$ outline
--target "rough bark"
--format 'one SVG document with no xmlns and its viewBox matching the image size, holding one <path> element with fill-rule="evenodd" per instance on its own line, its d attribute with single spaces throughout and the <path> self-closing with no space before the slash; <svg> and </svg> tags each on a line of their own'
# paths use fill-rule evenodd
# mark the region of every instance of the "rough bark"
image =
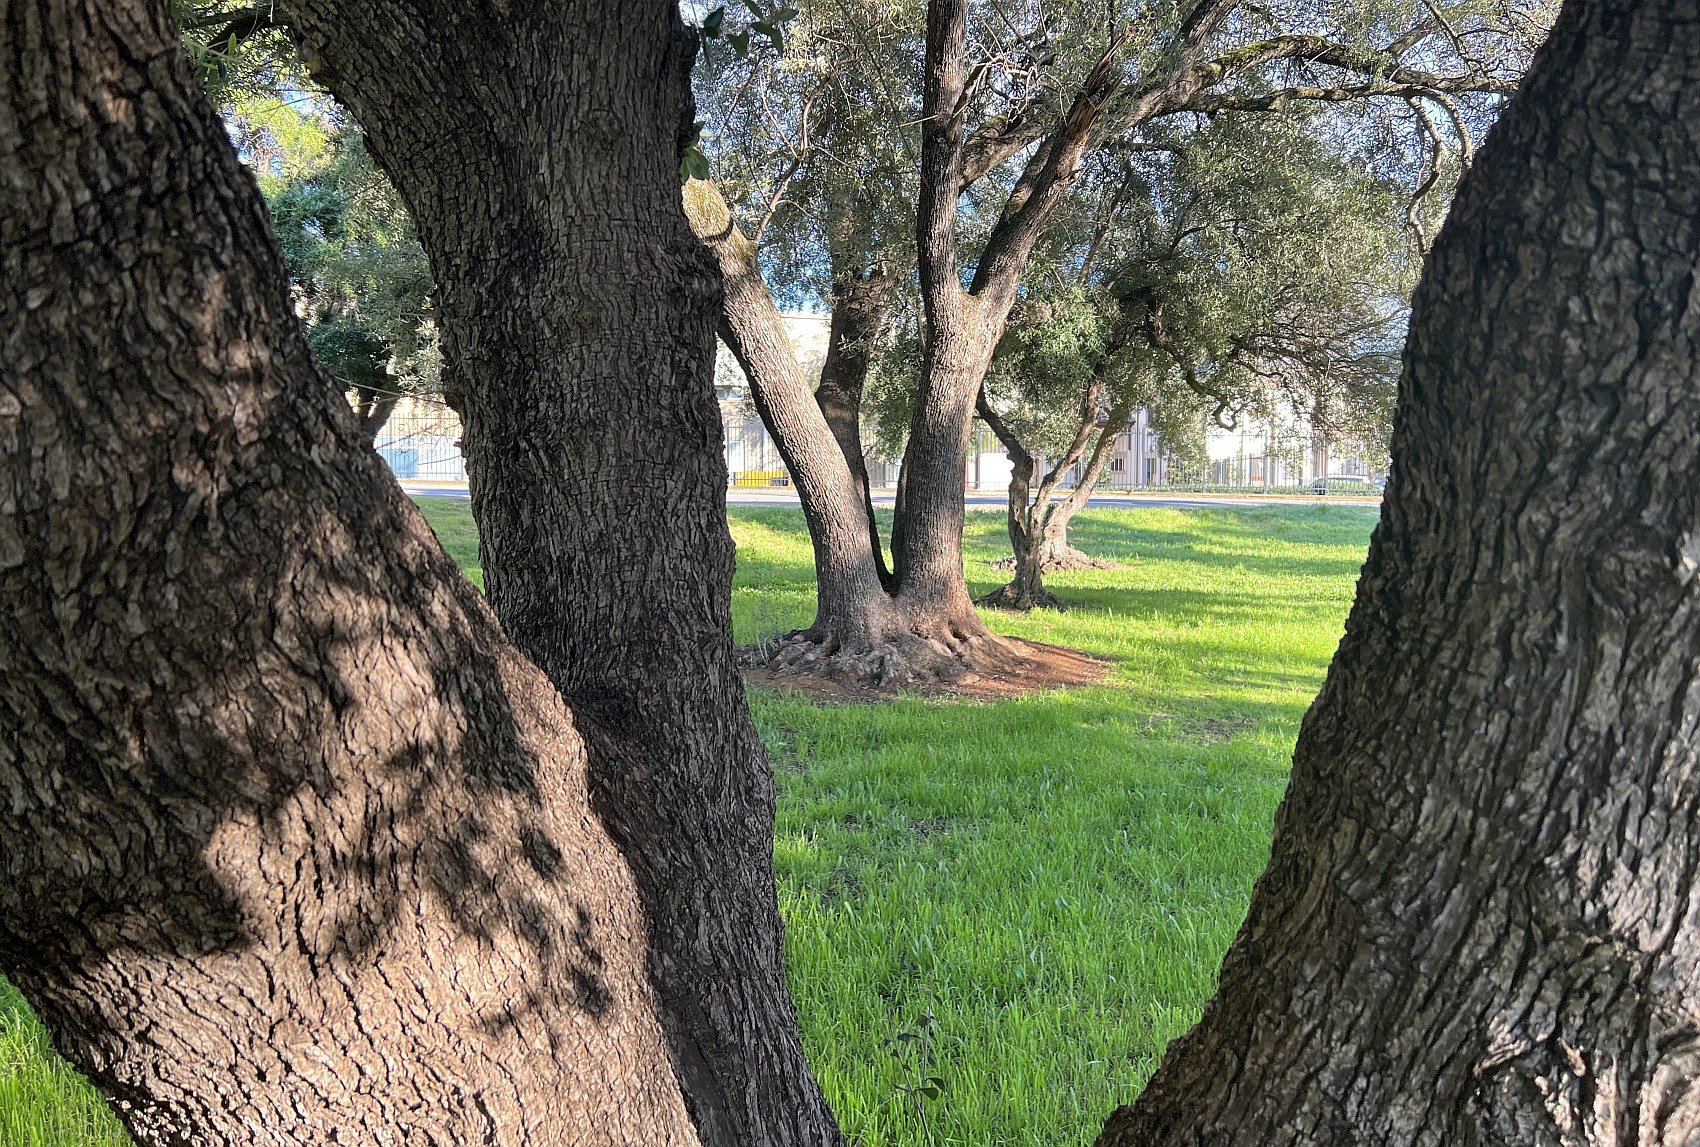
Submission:
<svg viewBox="0 0 1700 1147">
<path fill-rule="evenodd" d="M 1139 1103 L 1111 1118 L 1100 1144 L 1690 1144 L 1700 1137 L 1700 825 L 1700 696 L 1694 651 L 1700 647 L 1700 476 L 1700 318 L 1692 291 L 1700 250 L 1700 22 L 1692 5 L 1671 0 L 1573 0 L 1462 186 L 1416 296 L 1392 451 L 1398 462 L 1342 646 L 1302 730 L 1269 864 L 1200 1026 L 1173 1046 Z"/>
<path fill-rule="evenodd" d="M 1113 85 L 1112 65 L 1126 38 L 1117 38 L 1080 87 L 1061 124 L 1034 149 L 977 259 L 972 280 L 964 286 L 958 254 L 958 197 L 966 175 L 965 97 L 971 69 L 967 39 L 967 0 L 932 0 L 928 9 L 920 182 L 917 216 L 918 267 L 926 326 L 921 382 L 912 413 L 902 479 L 901 528 L 894 531 L 894 556 L 898 570 L 898 598 L 917 631 L 951 635 L 958 642 L 995 648 L 997 644 L 973 611 L 962 569 L 963 468 L 976 401 L 1034 245 L 1072 181 Z"/>
<path fill-rule="evenodd" d="M 583 742 L 559 694 L 515 649 L 368 447 L 341 390 L 312 365 L 258 192 L 191 76 L 164 0 L 13 0 L 0 14 L 0 442 L 0 969 L 23 990 L 66 1057 L 100 1087 L 137 1141 L 160 1147 L 368 1142 L 525 1145 L 695 1143 L 645 970 L 644 925 L 632 872 L 591 808 Z"/>
<path fill-rule="evenodd" d="M 594 797 L 637 874 L 650 936 L 651 967 L 677 1072 L 706 1143 L 836 1143 L 840 1136 L 804 1061 L 786 986 L 772 868 L 773 779 L 745 705 L 730 638 L 731 541 L 725 525 L 722 433 L 712 390 L 712 335 L 719 298 L 714 269 L 684 219 L 677 176 L 679 144 L 692 131 L 688 79 L 697 46 L 670 0 L 609 5 L 593 0 L 508 0 L 486 7 L 441 0 L 292 0 L 285 8 L 309 66 L 360 119 L 373 154 L 410 206 L 438 288 L 447 400 L 459 410 L 489 598 L 510 637 L 562 689 L 586 733 Z"/>
<path fill-rule="evenodd" d="M 991 667 L 1001 647 L 969 612 L 977 632 L 928 624 L 917 625 L 889 588 L 855 423 L 867 367 L 867 346 L 845 347 L 846 334 L 871 343 L 896 280 L 881 292 L 872 281 L 861 304 L 834 311 L 834 377 L 814 396 L 757 265 L 753 243 L 742 232 L 713 184 L 694 180 L 686 185 L 684 199 L 693 230 L 716 262 L 724 290 L 718 330 L 744 369 L 758 411 L 790 470 L 809 527 L 816 565 L 817 615 L 810 627 L 745 651 L 747 660 L 778 674 L 817 676 L 875 689 L 932 688 Z"/>
</svg>

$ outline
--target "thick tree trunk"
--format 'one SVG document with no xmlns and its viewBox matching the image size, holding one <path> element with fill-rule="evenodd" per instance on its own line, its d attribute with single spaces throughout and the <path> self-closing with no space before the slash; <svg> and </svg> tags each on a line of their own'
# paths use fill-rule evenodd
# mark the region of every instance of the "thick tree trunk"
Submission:
<svg viewBox="0 0 1700 1147">
<path fill-rule="evenodd" d="M 842 272 L 834 277 L 831 299 L 831 321 L 827 350 L 815 396 L 819 407 L 849 466 L 866 514 L 870 543 L 883 586 L 889 590 L 895 589 L 895 578 L 887 566 L 874 506 L 861 433 L 861 405 L 875 349 L 886 324 L 899 278 L 894 263 L 879 259 L 866 268 Z"/>
<path fill-rule="evenodd" d="M 164 0 L 17 0 L 0 14 L 0 414 L 0 969 L 22 989 L 66 1056 L 101 1088 L 138 1142 L 159 1147 L 401 1142 L 524 1145 L 695 1143 L 645 967 L 645 926 L 631 870 L 591 809 L 583 742 L 556 690 L 518 654 L 370 450 L 341 391 L 312 365 L 257 192 L 192 78 Z"/>
<path fill-rule="evenodd" d="M 811 395 L 807 379 L 757 265 L 753 246 L 739 228 L 714 184 L 692 180 L 683 195 L 692 228 L 717 263 L 724 288 L 719 331 L 745 371 L 759 413 L 777 444 L 795 483 L 810 532 L 816 564 L 817 614 L 812 625 L 756 652 L 760 665 L 774 672 L 825 677 L 860 686 L 926 688 L 953 681 L 987 664 L 982 649 L 994 647 L 994 639 L 962 641 L 959 634 L 966 625 L 952 629 L 917 623 L 888 590 L 856 424 L 868 347 L 844 349 L 846 333 L 867 344 L 875 337 L 895 281 L 881 293 L 873 283 L 866 298 L 834 315 L 837 380 L 820 395 Z"/>
<path fill-rule="evenodd" d="M 670 0 L 607 5 L 596 0 L 511 0 L 485 9 L 447 0 L 292 0 L 287 11 L 310 66 L 359 117 L 373 152 L 411 208 L 440 293 L 446 396 L 460 412 L 489 598 L 508 633 L 568 697 L 589 744 L 593 793 L 635 870 L 644 900 L 655 983 L 676 1068 L 699 1131 L 709 1144 L 836 1143 L 840 1137 L 804 1060 L 786 987 L 772 865 L 772 777 L 745 705 L 730 640 L 731 541 L 725 525 L 722 432 L 711 386 L 712 334 L 719 301 L 715 270 L 684 219 L 677 176 L 678 147 L 692 125 L 687 82 L 696 44 Z"/>
<path fill-rule="evenodd" d="M 1462 186 L 1416 296 L 1394 440 L 1397 470 L 1335 664 L 1303 727 L 1270 861 L 1200 1026 L 1173 1047 L 1139 1103 L 1111 1119 L 1100 1144 L 1693 1144 L 1700 1136 L 1700 801 L 1700 700 L 1694 651 L 1700 648 L 1700 317 L 1692 294 L 1700 242 L 1700 56 L 1693 5 L 1672 0 L 1573 0 Z"/>
</svg>

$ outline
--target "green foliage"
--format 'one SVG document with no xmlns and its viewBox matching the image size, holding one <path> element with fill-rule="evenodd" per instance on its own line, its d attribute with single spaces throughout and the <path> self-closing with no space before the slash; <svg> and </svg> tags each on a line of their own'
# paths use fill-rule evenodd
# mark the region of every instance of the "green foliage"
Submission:
<svg viewBox="0 0 1700 1147">
<path fill-rule="evenodd" d="M 911 243 L 918 131 L 912 106 L 919 87 L 917 37 L 925 9 L 920 0 L 799 0 L 779 10 L 786 13 L 784 52 L 741 52 L 733 35 L 725 48 L 710 44 L 695 75 L 697 104 L 705 118 L 705 151 L 715 180 L 745 227 L 760 232 L 762 255 L 781 303 L 796 305 L 829 297 L 833 274 L 863 269 L 883 253 L 902 261 Z"/>
<path fill-rule="evenodd" d="M 277 11 L 270 4 L 254 5 L 240 2 L 171 0 L 171 8 L 183 35 L 183 43 L 195 73 L 219 107 L 228 107 L 250 101 L 276 101 L 318 94 L 285 31 L 272 23 Z"/>
<path fill-rule="evenodd" d="M 323 147 L 311 160 L 286 167 L 286 174 L 264 185 L 276 235 L 283 250 L 314 353 L 331 374 L 350 387 L 374 391 L 435 392 L 440 386 L 440 362 L 429 300 L 433 285 L 428 264 L 404 204 L 370 159 L 356 130 L 330 117 Z"/>
<path fill-rule="evenodd" d="M 255 174 L 267 203 L 312 349 L 327 372 L 365 397 L 398 392 L 434 392 L 440 389 L 440 354 L 429 302 L 433 280 L 404 203 L 367 154 L 359 130 L 309 78 L 285 32 L 271 24 L 273 9 L 176 1 L 174 11 L 183 30 L 184 47 L 221 112 L 238 153 Z"/>
<path fill-rule="evenodd" d="M 763 3 L 758 0 L 741 0 L 749 18 L 740 24 L 728 25 L 725 6 L 715 7 L 704 16 L 698 28 L 706 57 L 711 41 L 725 42 L 736 62 L 751 65 L 759 75 L 765 63 L 760 52 L 752 57 L 752 46 L 769 45 L 772 60 L 785 56 L 785 27 L 799 15 L 799 10 L 784 3 Z M 681 184 L 693 179 L 712 179 L 711 164 L 699 141 L 704 124 L 699 122 L 693 126 L 693 137 L 681 150 L 679 172 Z M 709 75 L 715 74 L 710 55 Z"/>
<path fill-rule="evenodd" d="M 1251 414 L 1270 427 L 1321 424 L 1338 438 L 1384 450 L 1396 378 L 1408 266 L 1400 191 L 1300 112 L 1280 116 L 1221 115 L 1203 123 L 1152 128 L 1143 147 L 1095 156 L 1036 254 L 1026 295 L 1015 311 L 987 384 L 992 401 L 1033 452 L 1052 456 L 1077 432 L 1089 384 L 1101 385 L 1105 409 L 1127 402 L 1148 409 L 1173 458 L 1171 474 L 1203 466 L 1203 426 Z"/>
</svg>

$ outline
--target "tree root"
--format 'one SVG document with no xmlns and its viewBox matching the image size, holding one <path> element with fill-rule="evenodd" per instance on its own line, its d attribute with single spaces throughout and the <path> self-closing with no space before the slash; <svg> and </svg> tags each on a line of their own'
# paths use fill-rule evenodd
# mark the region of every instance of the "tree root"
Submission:
<svg viewBox="0 0 1700 1147">
<path fill-rule="evenodd" d="M 1115 560 L 1094 557 L 1070 546 L 1046 560 L 1042 567 L 1044 573 L 1090 569 L 1107 570 L 1121 568 Z M 998 572 L 1014 572 L 1016 565 L 1015 557 L 1011 556 L 990 563 L 990 568 Z"/>
<path fill-rule="evenodd" d="M 1020 647 L 983 629 L 976 633 L 969 627 L 945 627 L 936 631 L 895 633 L 873 640 L 846 642 L 808 630 L 798 630 L 774 641 L 738 650 L 739 663 L 771 679 L 814 678 L 834 682 L 854 690 L 887 693 L 899 691 L 942 692 L 969 677 L 1018 674 L 1030 663 Z"/>
<path fill-rule="evenodd" d="M 1065 612 L 1068 606 L 1048 590 L 1040 589 L 1036 591 L 1019 588 L 1016 582 L 1011 582 L 990 593 L 975 599 L 977 605 L 1019 612 L 1028 612 L 1036 608 L 1042 608 Z"/>
</svg>

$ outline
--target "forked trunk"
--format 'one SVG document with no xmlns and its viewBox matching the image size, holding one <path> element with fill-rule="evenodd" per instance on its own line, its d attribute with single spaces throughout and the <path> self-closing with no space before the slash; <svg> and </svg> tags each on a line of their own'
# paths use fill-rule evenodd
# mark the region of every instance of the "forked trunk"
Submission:
<svg viewBox="0 0 1700 1147">
<path fill-rule="evenodd" d="M 846 454 L 825 413 L 826 402 L 818 404 L 758 266 L 754 244 L 741 232 L 714 183 L 692 179 L 685 187 L 684 200 L 692 228 L 719 266 L 723 294 L 719 325 L 721 336 L 744 369 L 758 411 L 778 446 L 797 491 L 809 529 L 816 566 L 817 616 L 805 643 L 829 653 L 865 653 L 903 633 L 901 622 L 884 586 L 887 575 L 881 560 L 859 447 Z"/>
<path fill-rule="evenodd" d="M 929 0 L 927 14 L 921 150 L 916 224 L 917 262 L 926 327 L 921 379 L 912 413 L 904 462 L 898 530 L 894 530 L 894 555 L 898 568 L 898 599 L 915 631 L 980 652 L 988 662 L 1008 656 L 1007 647 L 988 631 L 973 610 L 963 571 L 964 466 L 975 405 L 997 344 L 1003 334 L 1033 247 L 1075 176 L 1092 133 L 1115 86 L 1116 58 L 1132 31 L 1118 35 L 1075 93 L 1061 125 L 1032 151 L 975 263 L 971 281 L 965 288 L 959 252 L 959 199 L 969 170 L 965 162 L 966 108 L 976 81 L 968 41 L 968 0 Z"/>
<path fill-rule="evenodd" d="M 753 246 L 739 229 L 714 184 L 692 180 L 683 195 L 693 230 L 717 263 L 724 291 L 719 332 L 744 368 L 760 416 L 778 444 L 797 489 L 810 532 L 816 564 L 817 614 L 811 627 L 754 651 L 761 667 L 780 674 L 808 674 L 859 686 L 930 688 L 990 667 L 1001 644 L 984 629 L 962 591 L 965 615 L 943 625 L 929 600 L 918 610 L 887 588 L 895 579 L 885 571 L 860 449 L 859 406 L 869 347 L 876 336 L 896 280 L 883 284 L 871 278 L 836 312 L 827 373 L 819 393 L 814 396 L 757 265 Z M 957 583 L 962 584 L 958 540 Z"/>
<path fill-rule="evenodd" d="M 732 548 L 724 517 L 725 467 L 711 376 L 719 278 L 683 216 L 677 172 L 679 145 L 692 126 L 688 79 L 697 44 L 671 1 L 517 0 L 487 8 L 443 0 L 291 0 L 289 15 L 308 62 L 360 119 L 374 155 L 410 206 L 439 287 L 446 396 L 460 412 L 488 595 L 507 632 L 568 697 L 589 744 L 593 794 L 634 869 L 644 901 L 653 976 L 676 1069 L 701 1136 L 710 1144 L 833 1144 L 841 1138 L 803 1058 L 786 984 L 772 871 L 773 784 L 733 660 L 729 612 Z"/>
<path fill-rule="evenodd" d="M 342 392 L 312 365 L 258 193 L 190 72 L 165 0 L 19 0 L 0 16 L 0 360 L 0 838 L 0 968 L 28 997 L 63 1054 L 98 1085 L 140 1144 L 287 1147 L 335 1142 L 476 1143 L 509 1146 L 698 1142 L 671 1067 L 645 962 L 645 924 L 630 867 L 591 809 L 583 742 L 559 694 L 515 649 L 371 451 Z"/>
<path fill-rule="evenodd" d="M 995 411 L 982 390 L 977 403 L 978 411 L 1008 451 L 1012 466 L 1007 515 L 1008 529 L 1013 551 L 1013 576 L 1011 582 L 980 599 L 980 604 L 1023 611 L 1039 607 L 1065 609 L 1064 603 L 1044 588 L 1043 575 L 1049 571 L 1107 566 L 1070 546 L 1067 529 L 1076 513 L 1084 507 L 1113 453 L 1115 440 L 1132 416 L 1134 402 L 1127 400 L 1110 413 L 1104 427 L 1095 433 L 1102 383 L 1095 375 L 1083 393 L 1080 418 L 1074 437 L 1035 489 L 1031 485 L 1037 462 L 1011 426 Z M 1075 485 L 1057 500 L 1063 478 L 1085 455 L 1089 442 L 1093 449 Z"/>
<path fill-rule="evenodd" d="M 1688 1145 L 1700 1138 L 1700 692 L 1694 664 L 1700 636 L 1700 320 L 1692 292 L 1700 246 L 1700 60 L 1692 5 L 1671 0 L 1572 0 L 1461 188 L 1416 296 L 1393 441 L 1396 470 L 1341 648 L 1301 734 L 1269 864 L 1201 1024 L 1173 1047 L 1137 1105 L 1115 1114 L 1099 1141 L 1104 1146 L 1176 1144 Z"/>
<path fill-rule="evenodd" d="M 882 260 L 861 271 L 844 272 L 835 277 L 831 299 L 831 321 L 827 351 L 814 397 L 851 471 L 852 479 L 865 510 L 872 553 L 885 589 L 895 589 L 895 580 L 887 565 L 874 507 L 861 432 L 861 407 L 874 350 L 886 323 L 898 280 L 894 264 Z"/>
<path fill-rule="evenodd" d="M 374 442 L 385 426 L 399 401 L 400 391 L 393 389 L 360 389 L 354 409 L 357 423 L 368 442 Z"/>
</svg>

